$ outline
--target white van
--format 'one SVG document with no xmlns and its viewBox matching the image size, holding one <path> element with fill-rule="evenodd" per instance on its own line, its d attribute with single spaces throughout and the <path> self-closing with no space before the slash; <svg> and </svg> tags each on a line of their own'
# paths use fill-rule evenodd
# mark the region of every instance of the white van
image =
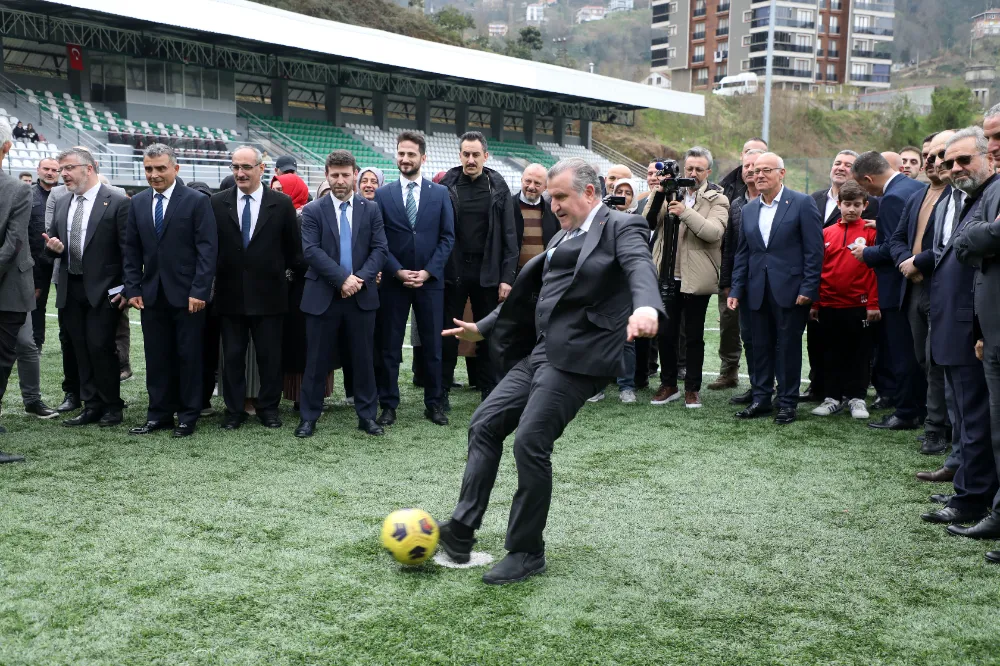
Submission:
<svg viewBox="0 0 1000 666">
<path fill-rule="evenodd" d="M 724 77 L 713 89 L 713 94 L 725 96 L 744 95 L 756 94 L 758 87 L 758 82 L 757 75 L 749 72 Z"/>
</svg>

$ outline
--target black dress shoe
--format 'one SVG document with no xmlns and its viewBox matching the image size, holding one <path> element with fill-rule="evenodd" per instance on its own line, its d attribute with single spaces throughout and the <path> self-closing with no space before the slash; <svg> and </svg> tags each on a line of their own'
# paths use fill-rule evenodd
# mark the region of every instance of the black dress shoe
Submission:
<svg viewBox="0 0 1000 666">
<path fill-rule="evenodd" d="M 748 405 L 753 402 L 752 389 L 749 389 L 743 393 L 734 396 L 729 399 L 729 403 L 733 405 Z"/>
<path fill-rule="evenodd" d="M 77 394 L 73 393 L 66 393 L 63 401 L 56 409 L 57 412 L 62 413 L 70 412 L 80 408 L 81 404 L 80 400 Z"/>
<path fill-rule="evenodd" d="M 507 555 L 482 577 L 483 582 L 492 585 L 500 585 L 522 581 L 533 575 L 543 573 L 546 569 L 545 552 L 537 553 L 512 552 Z"/>
<path fill-rule="evenodd" d="M 947 449 L 948 445 L 938 433 L 934 432 L 927 432 L 924 437 L 920 450 L 920 454 L 931 455 L 936 455 L 944 453 Z"/>
<path fill-rule="evenodd" d="M 782 407 L 778 411 L 773 422 L 780 425 L 785 425 L 793 423 L 796 420 L 797 412 L 796 408 Z"/>
<path fill-rule="evenodd" d="M 947 506 L 939 510 L 922 514 L 921 519 L 927 522 L 943 524 L 967 523 L 978 521 L 986 515 L 986 510 L 962 510 Z"/>
<path fill-rule="evenodd" d="M 892 399 L 881 396 L 877 396 L 875 401 L 872 404 L 872 410 L 878 410 L 891 409 L 895 407 L 895 405 Z"/>
<path fill-rule="evenodd" d="M 87 408 L 75 417 L 66 420 L 62 422 L 62 425 L 68 427 L 82 426 L 91 424 L 100 421 L 102 415 L 98 410 Z"/>
<path fill-rule="evenodd" d="M 985 559 L 992 563 L 996 563 L 1000 564 L 1000 551 L 989 551 L 985 553 Z"/>
<path fill-rule="evenodd" d="M 376 420 L 376 423 L 381 426 L 392 426 L 396 421 L 396 411 L 394 408 L 384 407 L 381 414 Z"/>
<path fill-rule="evenodd" d="M 275 429 L 280 428 L 284 425 L 277 414 L 273 412 L 263 412 L 258 414 L 258 419 L 264 427 Z"/>
<path fill-rule="evenodd" d="M 930 472 L 921 471 L 916 473 L 916 478 L 921 481 L 939 483 L 947 483 L 953 481 L 955 474 L 955 470 L 944 467 L 938 469 Z"/>
<path fill-rule="evenodd" d="M 976 524 L 970 527 L 966 527 L 959 525 L 949 525 L 947 531 L 953 535 L 962 536 L 974 539 L 1000 539 L 1000 520 L 993 515 L 989 515 Z"/>
<path fill-rule="evenodd" d="M 122 410 L 114 409 L 108 409 L 100 419 L 97 424 L 101 427 L 110 427 L 120 425 L 123 421 L 123 417 Z"/>
<path fill-rule="evenodd" d="M 372 419 L 363 419 L 359 418 L 358 429 L 363 431 L 370 435 L 379 436 L 384 434 L 384 429 L 378 425 L 376 421 Z"/>
<path fill-rule="evenodd" d="M 230 431 L 238 429 L 241 427 L 248 417 L 247 413 L 245 412 L 233 414 L 226 411 L 223 421 L 220 426 L 221 429 Z"/>
<path fill-rule="evenodd" d="M 943 505 L 947 505 L 950 500 L 955 495 L 951 494 L 932 494 L 929 498 L 931 502 Z"/>
<path fill-rule="evenodd" d="M 24 457 L 19 455 L 7 453 L 0 451 L 0 464 L 9 463 L 22 462 L 26 459 Z"/>
<path fill-rule="evenodd" d="M 798 401 L 803 402 L 821 402 L 822 399 L 812 390 L 811 386 L 807 391 L 799 394 L 798 397 Z"/>
<path fill-rule="evenodd" d="M 166 421 L 147 421 L 143 426 L 134 427 L 129 430 L 129 435 L 146 435 L 161 430 L 171 429 L 175 426 L 172 420 Z"/>
<path fill-rule="evenodd" d="M 195 425 L 192 423 L 179 423 L 174 429 L 172 435 L 175 438 L 179 438 L 188 437 L 194 434 L 195 430 Z"/>
<path fill-rule="evenodd" d="M 736 413 L 736 418 L 747 419 L 759 418 L 771 414 L 773 410 L 771 405 L 760 402 L 753 402 L 747 407 L 739 412 Z"/>
<path fill-rule="evenodd" d="M 876 422 L 869 422 L 868 427 L 876 429 L 899 430 L 910 430 L 917 429 L 920 425 L 917 419 L 911 420 L 901 419 L 893 414 L 887 416 L 880 421 Z"/>
<path fill-rule="evenodd" d="M 26 413 L 41 419 L 46 420 L 58 417 L 59 412 L 49 407 L 42 400 L 38 400 L 28 404 L 24 408 Z"/>
<path fill-rule="evenodd" d="M 313 436 L 315 430 L 316 422 L 315 420 L 301 420 L 294 432 L 295 437 L 300 438 L 307 438 Z"/>
<path fill-rule="evenodd" d="M 445 426 L 449 423 L 448 419 L 440 405 L 433 405 L 425 409 L 425 417 L 433 423 L 440 426 Z"/>
<path fill-rule="evenodd" d="M 454 522 L 450 520 L 441 523 L 439 526 L 439 543 L 445 551 L 448 556 L 455 562 L 461 564 L 469 561 L 472 548 L 476 541 L 475 537 L 461 537 L 456 534 Z"/>
</svg>

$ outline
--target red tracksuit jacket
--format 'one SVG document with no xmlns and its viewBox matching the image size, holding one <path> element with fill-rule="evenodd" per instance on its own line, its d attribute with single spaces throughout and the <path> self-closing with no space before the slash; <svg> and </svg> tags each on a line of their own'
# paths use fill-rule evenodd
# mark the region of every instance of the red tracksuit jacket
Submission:
<svg viewBox="0 0 1000 666">
<path fill-rule="evenodd" d="M 823 232 L 825 246 L 818 306 L 826 308 L 840 309 L 864 307 L 868 310 L 878 310 L 877 281 L 874 271 L 864 263 L 854 258 L 848 246 L 854 244 L 858 238 L 864 238 L 867 246 L 876 245 L 876 229 L 863 226 L 867 221 L 862 219 L 846 225 L 841 218 L 837 223 L 826 228 Z"/>
</svg>

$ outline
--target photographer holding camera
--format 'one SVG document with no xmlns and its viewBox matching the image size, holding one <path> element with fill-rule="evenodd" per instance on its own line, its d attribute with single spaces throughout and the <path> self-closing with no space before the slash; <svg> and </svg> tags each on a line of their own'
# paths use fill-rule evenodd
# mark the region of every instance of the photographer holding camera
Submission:
<svg viewBox="0 0 1000 666">
<path fill-rule="evenodd" d="M 684 158 L 684 178 L 680 178 L 676 162 L 664 161 L 660 180 L 645 209 L 646 217 L 655 228 L 653 255 L 668 316 L 667 325 L 661 328 L 658 341 L 661 364 L 661 384 L 651 404 L 662 405 L 679 399 L 677 349 L 680 321 L 683 313 L 687 344 L 687 367 L 684 398 L 686 408 L 699 408 L 704 352 L 704 324 L 710 297 L 718 292 L 720 274 L 722 241 L 729 218 L 729 201 L 718 186 L 708 183 L 713 160 L 710 150 L 696 146 L 686 152 Z"/>
</svg>

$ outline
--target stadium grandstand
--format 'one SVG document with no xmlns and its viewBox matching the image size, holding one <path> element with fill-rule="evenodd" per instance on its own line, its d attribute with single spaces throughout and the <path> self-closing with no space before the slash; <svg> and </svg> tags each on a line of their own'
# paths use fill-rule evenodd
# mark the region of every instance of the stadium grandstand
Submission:
<svg viewBox="0 0 1000 666">
<path fill-rule="evenodd" d="M 255 144 L 272 159 L 291 154 L 298 161 L 299 173 L 313 188 L 322 180 L 325 156 L 337 147 L 351 150 L 361 165 L 379 167 L 394 181 L 394 138 L 401 129 L 416 129 L 428 137 L 427 177 L 458 164 L 458 136 L 468 130 L 480 130 L 488 139 L 491 157 L 488 163 L 516 188 L 523 168 L 533 161 L 549 166 L 564 156 L 582 156 L 605 172 L 615 155 L 595 153 L 591 133 L 593 122 L 632 125 L 637 109 L 647 108 L 697 115 L 705 113 L 703 97 L 301 15 L 242 0 L 176 0 L 168 7 L 115 0 L 0 0 L 0 34 L 4 55 L 0 81 L 0 116 L 32 124 L 40 136 L 37 142 L 18 141 L 2 165 L 5 171 L 33 170 L 39 160 L 71 145 L 85 145 L 97 155 L 103 173 L 119 186 L 145 186 L 140 151 L 152 142 L 168 143 L 178 150 L 182 178 L 217 186 L 228 173 L 229 152 L 240 143 Z"/>
</svg>

